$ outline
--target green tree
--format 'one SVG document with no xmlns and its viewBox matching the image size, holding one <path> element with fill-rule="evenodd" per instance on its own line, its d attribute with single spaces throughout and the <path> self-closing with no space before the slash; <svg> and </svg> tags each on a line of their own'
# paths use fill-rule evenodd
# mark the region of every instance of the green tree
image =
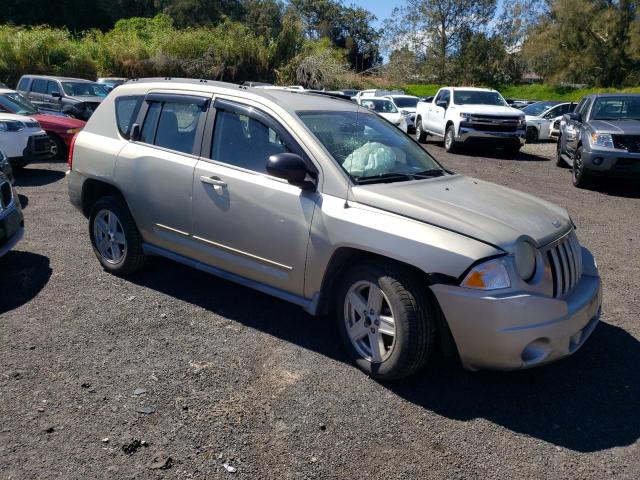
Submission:
<svg viewBox="0 0 640 480">
<path fill-rule="evenodd" d="M 445 82 L 451 79 L 453 67 L 451 60 L 457 52 L 463 37 L 470 31 L 475 32 L 484 30 L 494 15 L 497 0 L 406 0 L 405 5 L 394 9 L 392 17 L 385 22 L 388 45 L 405 45 L 424 59 L 426 72 L 434 81 Z"/>
</svg>

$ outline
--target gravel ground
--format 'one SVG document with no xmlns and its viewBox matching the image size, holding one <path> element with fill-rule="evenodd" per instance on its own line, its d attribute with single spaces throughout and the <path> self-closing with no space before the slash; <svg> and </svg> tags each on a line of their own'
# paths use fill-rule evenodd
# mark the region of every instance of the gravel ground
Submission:
<svg viewBox="0 0 640 480">
<path fill-rule="evenodd" d="M 419 377 L 397 384 L 378 384 L 352 366 L 341 349 L 332 322 L 308 316 L 297 307 L 162 259 L 154 260 L 145 271 L 124 281 L 102 271 L 89 246 L 86 220 L 68 204 L 62 164 L 32 164 L 17 181 L 28 225 L 25 239 L 0 262 L 0 479 L 176 478 L 399 478 L 638 478 L 640 471 L 640 325 L 640 256 L 636 252 L 640 239 L 640 186 L 608 184 L 599 191 L 578 190 L 570 185 L 570 171 L 554 166 L 554 144 L 528 145 L 516 160 L 493 156 L 491 151 L 448 156 L 438 143 L 425 147 L 451 169 L 532 193 L 567 207 L 578 227 L 580 240 L 595 253 L 604 281 L 604 319 L 585 346 L 574 356 L 549 366 L 516 373 L 464 372 L 455 360 L 438 359 Z M 224 462 L 238 470 L 227 472 Z"/>
</svg>

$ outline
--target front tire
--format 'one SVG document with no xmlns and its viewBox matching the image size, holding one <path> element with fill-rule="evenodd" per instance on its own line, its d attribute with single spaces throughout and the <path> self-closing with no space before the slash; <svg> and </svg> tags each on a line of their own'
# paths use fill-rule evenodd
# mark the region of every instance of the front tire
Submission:
<svg viewBox="0 0 640 480">
<path fill-rule="evenodd" d="M 567 164 L 563 158 L 562 155 L 562 138 L 563 137 L 559 136 L 557 141 L 556 156 L 556 166 L 560 167 L 561 168 L 567 168 Z"/>
<path fill-rule="evenodd" d="M 417 119 L 416 124 L 415 139 L 420 143 L 425 143 L 427 139 L 427 132 L 423 130 L 422 124 L 422 120 L 421 119 Z"/>
<path fill-rule="evenodd" d="M 142 238 L 124 200 L 118 196 L 107 196 L 101 198 L 94 204 L 90 214 L 89 233 L 94 252 L 104 269 L 116 275 L 125 275 L 133 273 L 142 268 L 146 259 L 143 249 Z"/>
<path fill-rule="evenodd" d="M 526 130 L 526 142 L 528 143 L 532 143 L 537 142 L 539 138 L 539 134 L 538 130 L 534 127 L 533 126 L 529 126 Z"/>
<path fill-rule="evenodd" d="M 455 125 L 449 125 L 446 130 L 444 140 L 444 146 L 446 151 L 450 153 L 456 153 L 458 145 L 455 139 Z"/>
<path fill-rule="evenodd" d="M 346 349 L 359 368 L 372 377 L 381 380 L 394 380 L 409 376 L 419 371 L 426 365 L 432 348 L 435 335 L 435 315 L 433 305 L 422 282 L 408 271 L 387 262 L 373 262 L 357 265 L 349 270 L 340 282 L 336 302 L 338 327 Z"/>
<path fill-rule="evenodd" d="M 572 170 L 572 182 L 575 187 L 580 188 L 587 188 L 591 187 L 592 183 L 590 178 L 585 170 L 584 165 L 582 158 L 583 152 L 583 147 L 579 146 L 574 154 Z"/>
</svg>

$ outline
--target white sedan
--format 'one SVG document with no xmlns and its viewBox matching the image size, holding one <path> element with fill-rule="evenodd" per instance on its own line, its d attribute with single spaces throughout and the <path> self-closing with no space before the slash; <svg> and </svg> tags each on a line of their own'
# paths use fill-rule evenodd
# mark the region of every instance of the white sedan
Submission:
<svg viewBox="0 0 640 480">
<path fill-rule="evenodd" d="M 556 119 L 573 110 L 576 104 L 572 102 L 561 103 L 548 101 L 550 102 L 536 102 L 522 109 L 526 116 L 526 140 L 530 143 L 539 140 L 547 140 L 552 137 L 551 132 L 552 126 Z"/>
<path fill-rule="evenodd" d="M 408 132 L 408 123 L 406 117 L 408 116 L 400 112 L 391 100 L 384 98 L 372 97 L 374 98 L 363 98 L 359 100 L 359 104 L 366 108 L 373 111 L 395 125 L 401 130 L 406 133 Z"/>
<path fill-rule="evenodd" d="M 51 156 L 51 142 L 49 137 L 34 118 L 25 116 L 6 113 L 0 113 L 0 149 L 8 159 L 13 168 L 19 168 L 34 160 L 47 158 Z"/>
</svg>

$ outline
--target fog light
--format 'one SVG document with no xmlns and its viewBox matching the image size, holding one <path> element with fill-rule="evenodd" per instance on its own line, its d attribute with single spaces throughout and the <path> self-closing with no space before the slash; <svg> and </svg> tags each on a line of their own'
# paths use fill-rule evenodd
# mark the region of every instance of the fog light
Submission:
<svg viewBox="0 0 640 480">
<path fill-rule="evenodd" d="M 595 157 L 593 160 L 593 164 L 598 166 L 603 164 L 604 159 L 601 157 Z"/>
<path fill-rule="evenodd" d="M 546 359 L 550 352 L 550 345 L 549 339 L 544 337 L 533 341 L 527 345 L 524 349 L 521 354 L 521 359 L 525 365 L 529 365 L 541 362 Z"/>
</svg>

